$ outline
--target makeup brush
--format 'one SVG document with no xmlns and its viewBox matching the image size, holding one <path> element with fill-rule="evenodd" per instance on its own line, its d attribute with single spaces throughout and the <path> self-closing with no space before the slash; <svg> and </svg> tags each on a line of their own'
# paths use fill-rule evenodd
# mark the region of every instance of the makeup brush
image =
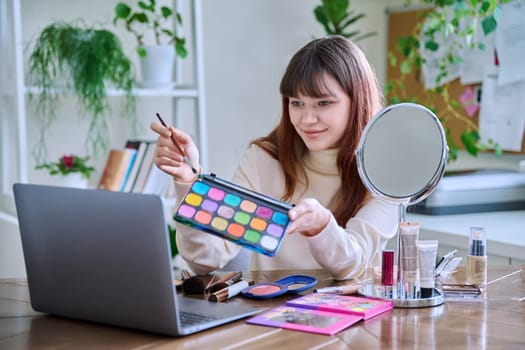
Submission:
<svg viewBox="0 0 525 350">
<path fill-rule="evenodd" d="M 184 150 L 178 142 L 172 132 L 171 137 L 171 139 L 176 146 L 178 148 L 182 155 L 185 163 L 189 165 L 191 169 L 194 174 L 197 174 L 197 170 L 194 168 L 186 154 Z M 156 113 L 157 118 L 158 118 L 162 125 L 166 128 L 168 128 L 167 124 L 164 121 L 161 117 L 159 113 Z"/>
<path fill-rule="evenodd" d="M 220 290 L 228 287 L 239 281 L 242 277 L 242 272 L 240 271 L 236 271 L 238 272 L 231 272 L 225 275 L 219 279 L 215 282 L 211 284 L 207 287 L 206 292 L 213 293 L 214 293 Z"/>
</svg>

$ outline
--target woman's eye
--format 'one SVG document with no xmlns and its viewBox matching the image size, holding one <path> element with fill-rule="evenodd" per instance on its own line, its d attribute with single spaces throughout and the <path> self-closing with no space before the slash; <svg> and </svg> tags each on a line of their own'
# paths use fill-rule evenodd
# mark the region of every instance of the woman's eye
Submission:
<svg viewBox="0 0 525 350">
<path fill-rule="evenodd" d="M 321 106 L 326 106 L 332 103 L 330 102 L 332 101 L 320 101 L 318 104 Z"/>
<path fill-rule="evenodd" d="M 290 101 L 290 105 L 294 106 L 295 107 L 301 107 L 302 105 L 303 104 L 299 101 Z"/>
</svg>

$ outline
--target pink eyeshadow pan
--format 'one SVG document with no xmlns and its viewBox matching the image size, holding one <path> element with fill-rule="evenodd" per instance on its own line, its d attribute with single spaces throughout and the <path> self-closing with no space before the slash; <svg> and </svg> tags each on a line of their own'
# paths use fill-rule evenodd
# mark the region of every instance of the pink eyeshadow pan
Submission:
<svg viewBox="0 0 525 350">
<path fill-rule="evenodd" d="M 219 189 L 215 188 L 210 188 L 209 192 L 208 193 L 208 197 L 217 201 L 219 201 L 223 199 L 225 195 L 225 192 Z"/>
<path fill-rule="evenodd" d="M 181 216 L 189 218 L 192 218 L 196 211 L 197 210 L 193 207 L 184 204 L 182 205 L 181 205 L 178 212 Z"/>
<path fill-rule="evenodd" d="M 257 214 L 258 216 L 263 218 L 268 219 L 272 216 L 273 212 L 273 210 L 269 208 L 262 206 L 260 206 L 257 210 Z"/>
</svg>

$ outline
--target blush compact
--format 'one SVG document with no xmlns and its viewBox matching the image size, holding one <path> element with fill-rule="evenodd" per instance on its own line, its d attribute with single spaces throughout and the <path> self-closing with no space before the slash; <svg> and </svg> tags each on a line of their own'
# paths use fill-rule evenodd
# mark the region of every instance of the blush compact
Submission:
<svg viewBox="0 0 525 350">
<path fill-rule="evenodd" d="M 241 294 L 246 297 L 256 299 L 267 299 L 279 296 L 285 294 L 285 293 L 294 294 L 300 293 L 313 287 L 317 284 L 317 280 L 313 277 L 305 275 L 291 275 L 273 282 L 263 282 L 255 284 L 241 291 Z"/>
</svg>

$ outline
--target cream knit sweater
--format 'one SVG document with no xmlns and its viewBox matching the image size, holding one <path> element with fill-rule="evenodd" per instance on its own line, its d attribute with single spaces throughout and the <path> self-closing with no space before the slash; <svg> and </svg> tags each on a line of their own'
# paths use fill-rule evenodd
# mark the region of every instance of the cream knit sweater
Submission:
<svg viewBox="0 0 525 350">
<path fill-rule="evenodd" d="M 394 237 L 397 227 L 397 207 L 374 198 L 367 203 L 344 227 L 340 227 L 332 216 L 327 227 L 314 237 L 305 237 L 298 233 L 286 235 L 279 251 L 275 257 L 270 257 L 256 253 L 251 254 L 250 269 L 255 270 L 304 269 L 313 269 L 324 268 L 336 279 L 358 278 L 367 268 L 379 265 L 381 252 L 390 238 Z M 184 225 L 177 223 L 177 246 L 181 255 L 196 274 L 205 274 L 220 268 L 234 258 L 240 250 L 240 246 L 209 234 L 201 232 Z M 232 182 L 278 199 L 284 194 L 284 175 L 278 162 L 257 146 L 250 146 L 243 156 L 233 178 Z M 302 198 L 314 198 L 327 208 L 331 200 L 340 188 L 340 178 L 337 173 L 336 161 L 337 149 L 316 152 L 309 152 L 305 160 L 306 170 L 310 187 L 298 186 L 290 203 L 295 203 Z M 176 183 L 177 197 L 181 199 L 191 184 L 186 183 Z"/>
</svg>

